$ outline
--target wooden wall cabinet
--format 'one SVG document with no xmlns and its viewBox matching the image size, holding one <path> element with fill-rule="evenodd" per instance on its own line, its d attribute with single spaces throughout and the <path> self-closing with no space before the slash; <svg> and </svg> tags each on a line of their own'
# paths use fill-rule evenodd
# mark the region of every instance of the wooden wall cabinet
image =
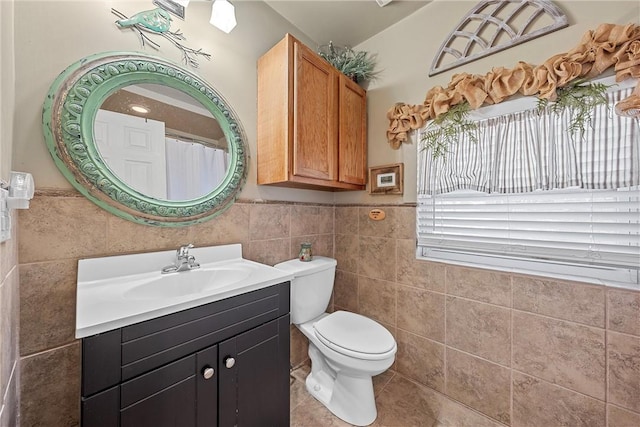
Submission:
<svg viewBox="0 0 640 427">
<path fill-rule="evenodd" d="M 216 427 L 251 426 L 289 427 L 289 282 L 280 284 L 89 337 L 83 338 L 82 395 L 82 427 Z"/>
<path fill-rule="evenodd" d="M 325 190 L 364 190 L 366 183 L 367 156 L 366 141 L 366 91 L 341 73 L 317 54 L 288 33 L 284 38 L 258 60 L 258 114 L 257 147 L 258 184 Z"/>
</svg>

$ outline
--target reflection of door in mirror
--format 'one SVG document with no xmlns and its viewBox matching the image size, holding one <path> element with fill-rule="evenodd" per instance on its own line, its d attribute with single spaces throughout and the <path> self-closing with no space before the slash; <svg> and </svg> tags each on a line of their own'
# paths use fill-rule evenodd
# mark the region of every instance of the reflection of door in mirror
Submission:
<svg viewBox="0 0 640 427">
<path fill-rule="evenodd" d="M 133 116 L 99 109 L 94 124 L 94 138 L 101 156 L 112 172 L 132 188 L 142 194 L 159 199 L 167 199 L 165 156 L 166 151 L 161 142 L 165 137 L 164 121 L 148 120 Z"/>
<path fill-rule="evenodd" d="M 115 92 L 106 99 L 97 114 L 94 126 L 95 141 L 101 156 L 114 175 L 140 193 L 160 200 L 190 200 L 199 198 L 213 191 L 225 178 L 228 166 L 228 145 L 221 128 L 209 111 L 189 96 L 177 90 L 159 85 L 147 84 L 126 87 Z"/>
</svg>

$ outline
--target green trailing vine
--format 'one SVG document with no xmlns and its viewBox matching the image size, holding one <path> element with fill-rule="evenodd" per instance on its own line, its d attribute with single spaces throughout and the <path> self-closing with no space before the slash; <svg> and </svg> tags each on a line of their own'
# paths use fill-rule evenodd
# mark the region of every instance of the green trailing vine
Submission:
<svg viewBox="0 0 640 427">
<path fill-rule="evenodd" d="M 447 154 L 449 146 L 458 142 L 460 134 L 466 133 L 472 142 L 477 142 L 477 138 L 475 131 L 478 127 L 477 123 L 468 119 L 468 115 L 471 109 L 467 101 L 452 106 L 447 112 L 440 115 L 430 122 L 427 126 L 426 130 L 421 139 L 422 145 L 422 149 L 430 149 L 434 159 Z"/>
<path fill-rule="evenodd" d="M 571 119 L 569 123 L 569 131 L 573 134 L 579 134 L 582 138 L 587 126 L 591 125 L 592 112 L 597 106 L 607 105 L 606 92 L 610 86 L 602 83 L 589 83 L 581 79 L 557 90 L 557 97 L 555 101 L 539 98 L 537 102 L 537 109 L 541 111 L 548 108 L 551 113 L 559 114 L 567 109 L 571 109 Z M 478 127 L 477 123 L 469 119 L 468 115 L 471 109 L 469 103 L 465 101 L 450 108 L 447 112 L 440 115 L 428 123 L 426 130 L 421 139 L 422 144 L 421 150 L 430 149 L 434 159 L 446 155 L 449 146 L 458 142 L 461 134 L 466 134 L 473 143 L 477 142 L 477 136 L 475 132 Z"/>
<path fill-rule="evenodd" d="M 539 98 L 537 102 L 537 107 L 539 111 L 549 108 L 549 111 L 556 114 L 560 114 L 567 109 L 571 109 L 571 119 L 569 123 L 569 130 L 573 135 L 578 134 L 582 137 L 586 129 L 591 123 L 592 110 L 600 105 L 607 105 L 606 92 L 610 86 L 602 83 L 588 83 L 583 79 L 578 79 L 572 83 L 557 90 L 557 98 L 553 102 L 546 99 Z"/>
</svg>

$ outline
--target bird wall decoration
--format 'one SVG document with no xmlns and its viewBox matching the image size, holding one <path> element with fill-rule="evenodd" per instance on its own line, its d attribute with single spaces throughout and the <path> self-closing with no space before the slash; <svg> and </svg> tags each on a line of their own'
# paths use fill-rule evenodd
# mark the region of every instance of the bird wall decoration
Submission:
<svg viewBox="0 0 640 427">
<path fill-rule="evenodd" d="M 157 50 L 160 49 L 160 45 L 151 39 L 147 34 L 155 34 L 164 37 L 182 51 L 183 57 L 183 61 L 187 64 L 195 68 L 199 66 L 197 59 L 198 55 L 210 60 L 211 54 L 202 51 L 202 49 L 192 49 L 179 42 L 186 39 L 180 30 L 172 31 L 170 29 L 172 19 L 168 12 L 160 7 L 152 10 L 141 11 L 129 17 L 114 9 L 110 11 L 119 18 L 115 22 L 118 27 L 122 29 L 130 29 L 136 32 L 139 36 L 143 46 L 149 45 Z"/>
<path fill-rule="evenodd" d="M 129 18 L 125 19 L 120 19 L 116 21 L 116 24 L 122 28 L 130 27 L 136 25 L 141 27 L 146 30 L 158 33 L 163 33 L 169 31 L 171 23 L 171 18 L 168 12 L 161 8 L 156 8 L 156 9 L 138 12 Z"/>
</svg>

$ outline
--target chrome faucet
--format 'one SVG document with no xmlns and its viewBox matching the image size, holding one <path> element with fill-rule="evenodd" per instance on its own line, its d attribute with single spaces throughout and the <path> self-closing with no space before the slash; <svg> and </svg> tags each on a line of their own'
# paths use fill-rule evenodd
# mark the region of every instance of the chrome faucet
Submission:
<svg viewBox="0 0 640 427">
<path fill-rule="evenodd" d="M 188 244 L 177 249 L 176 254 L 176 258 L 174 264 L 162 268 L 161 273 L 163 274 L 186 271 L 199 268 L 200 264 L 195 261 L 195 257 L 189 254 L 189 250 L 195 246 L 192 244 Z"/>
</svg>

